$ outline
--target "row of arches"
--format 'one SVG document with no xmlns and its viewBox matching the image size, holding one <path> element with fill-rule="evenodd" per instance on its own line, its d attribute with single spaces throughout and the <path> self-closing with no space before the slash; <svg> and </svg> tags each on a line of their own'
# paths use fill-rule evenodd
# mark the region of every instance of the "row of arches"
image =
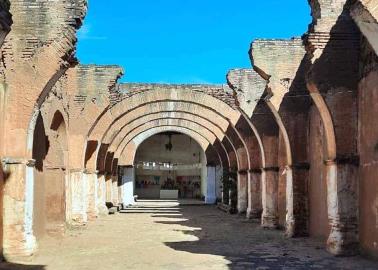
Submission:
<svg viewBox="0 0 378 270">
<path fill-rule="evenodd" d="M 73 55 L 75 35 L 86 10 L 85 1 L 72 0 L 60 5 L 45 4 L 44 8 L 60 15 L 58 22 L 51 22 L 53 31 L 46 37 L 39 33 L 27 32 L 28 36 L 37 36 L 44 48 L 25 46 L 23 35 L 24 23 L 17 23 L 6 48 L 2 48 L 4 59 L 4 95 L 0 96 L 2 116 L 0 150 L 3 161 L 1 177 L 6 182 L 4 192 L 4 244 L 7 254 L 31 254 L 36 248 L 35 238 L 40 241 L 46 234 L 59 234 L 68 226 L 84 225 L 92 219 L 107 213 L 107 203 L 128 205 L 132 200 L 133 168 L 138 147 L 151 136 L 164 132 L 178 132 L 192 137 L 203 149 L 209 171 L 208 180 L 222 182 L 223 193 L 218 200 L 250 218 L 261 219 L 262 226 L 269 228 L 283 228 L 289 237 L 309 235 L 322 238 L 330 252 L 337 255 L 348 255 L 356 253 L 359 241 L 364 242 L 374 254 L 374 240 L 367 240 L 366 231 L 374 231 L 375 223 L 367 221 L 372 212 L 362 209 L 362 204 L 373 210 L 371 193 L 367 202 L 362 200 L 363 194 L 358 189 L 360 178 L 370 174 L 364 170 L 374 162 L 358 146 L 371 151 L 358 137 L 367 134 L 368 119 L 358 107 L 360 94 L 367 88 L 374 100 L 374 76 L 360 87 L 359 78 L 375 72 L 376 53 L 370 44 L 371 36 L 361 38 L 361 34 L 349 13 L 357 8 L 348 1 L 331 3 L 336 7 L 330 13 L 327 4 L 317 1 L 311 1 L 314 19 L 308 34 L 301 39 L 285 40 L 256 40 L 250 51 L 253 68 L 232 70 L 227 76 L 227 85 L 220 86 L 188 85 L 116 84 L 123 71 L 118 67 L 76 65 Z M 49 46 L 52 34 L 66 37 L 65 32 L 70 33 L 60 46 Z M 29 11 L 19 3 L 13 11 L 20 18 Z M 368 63 L 359 64 L 360 54 L 369 59 Z M 368 228 L 359 235 L 359 223 Z M 34 10 L 35 18 L 41 18 L 40 9 Z M 361 97 L 363 104 L 373 105 Z M 360 154 L 365 163 L 360 167 Z M 365 190 L 370 186 L 361 181 Z M 19 56 L 17 48 L 23 48 Z"/>
</svg>

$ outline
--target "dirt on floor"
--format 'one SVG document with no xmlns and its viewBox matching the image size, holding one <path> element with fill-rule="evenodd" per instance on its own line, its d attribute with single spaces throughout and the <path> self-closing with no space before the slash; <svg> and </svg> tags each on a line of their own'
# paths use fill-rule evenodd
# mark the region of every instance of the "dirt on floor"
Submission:
<svg viewBox="0 0 378 270">
<path fill-rule="evenodd" d="M 183 269 L 323 269 L 378 269 L 378 262 L 369 261 L 360 257 L 342 258 L 335 258 L 325 251 L 323 245 L 307 238 L 286 239 L 280 231 L 263 230 L 257 222 L 249 221 L 241 216 L 227 214 L 218 210 L 215 206 L 193 205 L 181 205 L 173 201 L 142 201 L 132 208 L 115 215 L 108 216 L 91 223 L 84 229 L 67 232 L 65 237 L 61 239 L 44 239 L 40 244 L 39 251 L 30 261 L 19 264 L 0 264 L 0 269 L 67 270 L 85 270 L 166 269 L 170 270 Z"/>
</svg>

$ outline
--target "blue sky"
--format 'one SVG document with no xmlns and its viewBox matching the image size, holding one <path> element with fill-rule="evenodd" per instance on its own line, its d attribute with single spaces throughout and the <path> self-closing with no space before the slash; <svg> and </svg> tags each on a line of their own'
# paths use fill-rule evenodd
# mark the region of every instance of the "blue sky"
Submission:
<svg viewBox="0 0 378 270">
<path fill-rule="evenodd" d="M 82 64 L 116 64 L 122 66 L 127 72 L 121 81 L 128 82 L 186 83 L 224 83 L 227 71 L 233 68 L 251 67 L 248 52 L 251 41 L 257 38 L 289 38 L 295 36 L 300 36 L 305 32 L 310 21 L 310 9 L 306 0 L 292 0 L 288 1 L 276 0 L 160 0 L 89 0 L 89 10 L 83 26 L 79 31 L 78 58 Z"/>
</svg>

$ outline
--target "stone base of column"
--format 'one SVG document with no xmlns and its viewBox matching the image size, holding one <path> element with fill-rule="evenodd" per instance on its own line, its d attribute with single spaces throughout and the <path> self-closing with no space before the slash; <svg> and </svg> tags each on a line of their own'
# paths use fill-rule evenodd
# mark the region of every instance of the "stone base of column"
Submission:
<svg viewBox="0 0 378 270">
<path fill-rule="evenodd" d="M 264 216 L 263 214 L 261 221 L 261 226 L 266 229 L 277 229 L 278 227 L 278 218 L 274 216 Z"/>
<path fill-rule="evenodd" d="M 336 256 L 354 256 L 359 254 L 360 247 L 357 236 L 357 228 L 354 226 L 343 226 L 339 224 L 339 226 L 332 226 L 330 235 L 327 241 L 327 251 Z"/>
<path fill-rule="evenodd" d="M 262 211 L 261 213 L 261 211 L 257 211 L 253 209 L 249 209 L 248 207 L 246 214 L 247 219 L 253 219 L 260 220 L 261 218 Z"/>
</svg>

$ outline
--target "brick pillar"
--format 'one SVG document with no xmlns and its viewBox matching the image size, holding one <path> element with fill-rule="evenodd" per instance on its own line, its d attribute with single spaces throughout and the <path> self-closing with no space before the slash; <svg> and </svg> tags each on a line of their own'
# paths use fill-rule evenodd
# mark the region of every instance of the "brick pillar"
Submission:
<svg viewBox="0 0 378 270">
<path fill-rule="evenodd" d="M 207 190 L 206 194 L 205 199 L 206 204 L 215 204 L 216 200 L 216 167 L 214 166 L 209 166 L 208 164 L 207 169 Z"/>
<path fill-rule="evenodd" d="M 257 169 L 255 170 L 250 170 L 248 173 L 248 199 L 247 218 L 254 219 L 260 219 L 261 217 L 262 209 L 262 205 L 261 190 L 263 173 L 261 169 Z"/>
<path fill-rule="evenodd" d="M 278 224 L 278 203 L 277 199 L 278 185 L 278 177 L 279 167 L 270 167 L 263 169 L 265 173 L 265 180 L 262 185 L 262 203 L 263 207 L 262 220 L 262 226 L 265 228 L 277 228 Z"/>
<path fill-rule="evenodd" d="M 237 192 L 238 196 L 237 201 L 237 209 L 239 214 L 245 213 L 247 211 L 248 205 L 248 171 L 240 171 L 238 172 L 237 181 Z"/>
</svg>

